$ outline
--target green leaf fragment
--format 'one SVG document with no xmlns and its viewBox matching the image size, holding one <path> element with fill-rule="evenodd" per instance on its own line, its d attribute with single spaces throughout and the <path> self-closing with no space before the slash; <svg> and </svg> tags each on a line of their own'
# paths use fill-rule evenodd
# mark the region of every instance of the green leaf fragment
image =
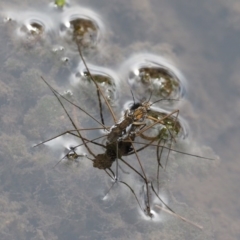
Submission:
<svg viewBox="0 0 240 240">
<path fill-rule="evenodd" d="M 55 4 L 59 7 L 63 7 L 65 5 L 66 1 L 64 0 L 55 0 Z"/>
</svg>

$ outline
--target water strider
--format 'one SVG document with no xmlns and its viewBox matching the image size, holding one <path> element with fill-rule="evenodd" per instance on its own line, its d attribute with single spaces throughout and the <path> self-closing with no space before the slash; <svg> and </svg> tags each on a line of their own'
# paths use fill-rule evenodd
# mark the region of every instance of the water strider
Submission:
<svg viewBox="0 0 240 240">
<path fill-rule="evenodd" d="M 144 101 L 135 103 L 125 110 L 122 118 L 118 120 L 111 106 L 100 85 L 91 73 L 83 56 L 82 48 L 88 47 L 88 40 L 86 47 L 84 39 L 86 29 L 94 30 L 90 23 L 85 21 L 78 21 L 76 22 L 71 22 L 72 27 L 73 41 L 76 43 L 80 57 L 86 69 L 86 74 L 95 86 L 97 93 L 100 116 L 100 121 L 95 118 L 83 108 L 77 105 L 58 92 L 42 77 L 42 79 L 47 85 L 55 96 L 66 114 L 74 129 L 67 131 L 39 144 L 44 143 L 64 134 L 69 134 L 80 139 L 82 144 L 71 147 L 64 157 L 70 161 L 78 159 L 81 156 L 74 151 L 80 146 L 84 146 L 88 153 L 86 157 L 93 162 L 93 167 L 104 170 L 114 181 L 112 187 L 117 183 L 121 183 L 127 187 L 133 194 L 139 206 L 146 215 L 151 218 L 153 217 L 153 207 L 152 196 L 154 196 L 166 207 L 173 212 L 161 199 L 159 193 L 159 184 L 156 190 L 153 185 L 153 181 L 159 182 L 159 166 L 162 166 L 161 159 L 163 149 L 167 149 L 168 153 L 167 160 L 170 152 L 175 150 L 172 149 L 172 142 L 175 141 L 178 134 L 180 132 L 181 126 L 178 121 L 179 110 L 175 110 L 166 114 L 153 114 L 154 110 L 150 107 L 155 103 L 163 100 L 158 100 L 152 103 L 150 101 L 151 95 L 148 101 Z M 157 180 L 149 178 L 143 164 L 139 153 L 150 146 L 156 147 L 157 163 L 158 165 Z M 71 117 L 68 111 L 64 105 L 63 101 L 66 101 L 85 114 L 94 121 L 99 124 L 99 127 L 90 129 L 84 128 L 78 128 L 76 123 Z M 120 163 L 124 165 L 134 173 L 141 181 L 143 187 L 144 199 L 145 199 L 141 205 L 137 191 L 119 175 Z M 97 131 L 100 129 L 104 130 L 104 135 L 93 139 L 90 139 L 84 136 L 83 132 L 88 130 Z M 103 111 L 103 105 L 101 97 L 104 102 L 113 121 L 112 126 L 106 126 L 104 122 Z M 134 155 L 137 161 L 138 168 L 124 158 L 130 155 Z M 101 153 L 96 153 L 91 146 L 96 145 L 106 150 Z M 142 69 L 146 72 L 155 76 L 149 69 Z M 116 171 L 112 170 L 112 163 L 116 163 Z M 99 143 L 99 139 L 105 139 L 105 143 Z M 85 28 L 80 27 L 82 23 L 86 24 Z M 164 144 L 168 141 L 171 143 L 167 146 Z M 188 154 L 188 155 L 202 158 L 196 155 Z M 168 76 L 165 72 L 163 76 Z M 135 146 L 143 145 L 139 148 Z M 150 133 L 153 129 L 154 134 Z M 171 85 L 167 84 L 168 88 Z"/>
<path fill-rule="evenodd" d="M 110 121 L 105 121 L 110 113 L 104 111 L 106 108 L 103 98 L 100 93 L 103 108 L 105 125 L 97 115 L 99 111 L 97 104 L 94 109 L 91 109 L 94 115 L 104 126 L 99 125 L 99 128 L 107 130 L 101 132 L 102 136 L 105 132 L 105 142 L 98 141 L 93 139 L 86 128 L 87 126 L 85 120 L 91 121 L 90 116 L 85 117 L 85 119 L 80 118 L 80 125 L 76 124 L 82 136 L 86 138 L 85 143 L 94 154 L 95 157 L 91 155 L 87 150 L 86 152 L 88 157 L 92 159 L 92 165 L 97 168 L 91 169 L 86 173 L 88 181 L 80 187 L 77 183 L 73 193 L 86 194 L 86 190 L 95 191 L 96 187 L 89 186 L 95 179 L 97 175 L 105 175 L 104 170 L 108 171 L 113 170 L 112 178 L 115 178 L 115 185 L 124 185 L 124 192 L 130 191 L 135 192 L 134 196 L 130 193 L 132 195 L 122 202 L 127 210 L 131 209 L 131 201 L 134 205 L 138 204 L 133 197 L 139 200 L 140 206 L 135 206 L 135 208 L 140 209 L 148 216 L 156 219 L 158 216 L 154 212 L 156 209 L 156 203 L 151 199 L 159 196 L 158 189 L 154 184 L 156 195 L 151 185 L 157 182 L 159 182 L 152 178 L 157 176 L 154 171 L 150 172 L 146 166 L 142 166 L 146 174 L 146 178 L 143 176 L 140 168 L 139 172 L 141 174 L 135 173 L 134 178 L 134 182 L 129 182 L 127 178 L 132 177 L 133 175 L 132 171 L 128 170 L 128 167 L 127 164 L 135 169 L 139 169 L 135 164 L 137 160 L 135 156 L 135 152 L 132 146 L 133 143 L 137 154 L 143 164 L 148 165 L 156 165 L 157 162 L 163 166 L 163 160 L 165 159 L 165 155 L 161 156 L 162 149 L 166 149 L 170 146 L 164 143 L 168 141 L 174 143 L 173 139 L 171 140 L 170 132 L 174 136 L 175 136 L 174 132 L 179 132 L 179 128 L 177 122 L 179 118 L 175 117 L 171 124 L 171 116 L 165 118 L 164 123 L 160 124 L 155 121 L 145 117 L 154 117 L 154 118 L 158 120 L 165 116 L 156 116 L 152 114 L 152 108 L 147 112 L 140 108 L 143 103 L 141 101 L 134 103 L 123 112 L 122 116 L 125 121 L 131 114 L 135 116 L 124 126 L 122 125 L 119 133 L 115 139 L 111 141 L 111 145 L 105 143 L 110 134 L 108 134 L 109 129 L 115 126 L 114 121 L 107 125 Z M 73 150 L 69 149 L 69 153 L 66 152 L 66 158 L 70 165 L 81 158 L 79 151 L 75 144 Z M 114 203 L 114 208 L 118 209 L 114 216 L 116 220 L 119 218 L 118 213 L 121 214 L 125 207 L 122 208 L 118 200 L 119 205 Z M 79 166 L 81 169 L 76 169 L 80 181 L 84 180 L 83 173 L 83 167 L 80 162 Z M 71 186 L 64 178 L 61 179 L 64 184 L 65 192 L 70 190 Z M 113 201 L 112 200 L 113 193 L 112 189 L 110 193 L 111 197 L 111 201 L 105 201 L 105 206 L 109 207 Z M 72 172 L 66 171 L 68 179 L 74 181 L 74 177 L 70 173 Z M 71 128 L 67 128 L 71 133 L 76 135 L 76 137 L 80 138 L 75 128 L 71 132 Z M 122 186 L 118 186 L 116 189 L 116 194 L 123 196 L 120 194 Z M 141 131 L 146 127 L 156 122 L 156 125 L 147 130 Z M 97 148 L 92 147 L 94 143 L 100 143 L 104 145 Z M 133 133 L 137 133 L 136 137 L 131 139 L 131 142 L 126 138 L 132 136 Z M 116 161 L 120 162 L 118 164 L 119 175 L 117 175 L 117 169 L 115 170 Z M 92 88 L 91 94 L 97 96 L 96 89 Z M 90 113 L 87 107 L 83 107 L 85 102 L 80 101 L 80 106 L 86 109 Z M 159 181 L 165 180 L 164 176 L 160 172 Z M 133 185 L 141 183 L 141 191 Z M 83 202 L 76 199 L 76 205 L 83 205 Z M 55 177 L 56 171 L 50 172 L 51 177 Z M 163 223 L 164 224 L 157 224 L 165 229 L 167 224 Z M 123 168 L 127 173 L 123 173 L 121 168 L 125 164 L 127 167 Z M 91 193 L 89 198 L 94 199 L 96 195 Z M 76 216 L 81 219 L 83 211 L 74 211 L 80 213 L 81 217 Z M 90 131 L 98 132 L 100 129 L 93 129 Z M 163 211 L 168 208 L 164 207 L 157 212 Z M 92 74 L 95 81 L 96 79 L 90 67 L 91 74 Z M 72 118 L 75 123 L 78 123 L 74 116 Z M 123 146 L 128 147 L 126 150 L 121 150 Z M 99 191 L 103 192 L 105 185 L 104 185 Z M 66 199 L 67 200 L 73 196 L 69 194 Z M 110 181 L 108 176 L 101 176 L 107 178 L 109 184 Z M 62 194 L 56 191 L 59 198 Z M 96 205 L 97 208 L 101 207 L 101 203 Z M 92 215 L 93 213 L 87 212 L 88 216 Z M 117 123 L 119 122 L 119 117 L 116 117 Z M 102 83 L 98 83 L 99 87 L 101 87 Z M 176 122 L 176 125 L 174 129 L 174 122 Z M 147 154 L 152 154 L 148 158 Z M 78 165 L 74 163 L 74 168 Z M 85 58 L 87 53 L 87 51 L 84 54 Z M 77 110 L 75 106 L 73 111 Z M 91 78 L 88 82 L 92 82 Z M 168 150 L 172 153 L 172 149 Z M 84 161 L 88 161 L 85 157 Z M 158 206 L 163 207 L 159 203 Z M 173 204 L 169 205 L 173 208 Z M 104 208 L 100 210 L 104 212 Z M 132 157 L 127 157 L 131 154 Z M 64 100 L 62 99 L 63 103 L 65 104 Z M 72 109 L 67 108 L 68 111 Z M 163 128 L 158 130 L 161 126 Z M 173 170 L 169 168 L 166 170 Z M 110 213 L 113 215 L 114 211 Z M 99 169 L 103 169 L 100 172 Z M 190 209 L 184 209 L 187 211 Z M 127 220 L 126 223 L 130 223 Z M 47 74 L 46 79 L 48 80 Z M 104 94 L 106 96 L 105 91 Z M 150 150 L 154 150 L 154 152 Z M 150 225 L 152 227 L 151 222 Z"/>
<path fill-rule="evenodd" d="M 65 132 L 59 135 L 70 134 L 81 139 L 82 143 L 71 148 L 65 156 L 67 158 L 76 160 L 79 156 L 75 151 L 76 148 L 80 146 L 84 146 L 92 157 L 88 156 L 86 157 L 93 162 L 94 167 L 104 170 L 114 181 L 113 185 L 118 182 L 126 186 L 133 194 L 139 206 L 146 215 L 152 218 L 153 216 L 153 204 L 151 200 L 153 194 L 165 206 L 159 195 L 159 185 L 156 190 L 153 186 L 153 180 L 150 180 L 145 171 L 138 153 L 150 146 L 156 146 L 158 169 L 161 165 L 161 156 L 163 149 L 167 149 L 170 152 L 175 150 L 170 147 L 160 143 L 170 140 L 170 142 L 174 141 L 179 132 L 180 132 L 181 126 L 178 120 L 178 110 L 176 110 L 167 114 L 158 112 L 151 109 L 151 107 L 156 101 L 152 103 L 148 100 L 141 103 L 135 103 L 125 110 L 124 115 L 120 121 L 117 121 L 113 110 L 106 97 L 103 93 L 99 85 L 91 74 L 83 57 L 81 50 L 81 46 L 78 43 L 78 48 L 80 56 L 86 67 L 88 75 L 96 87 L 97 91 L 101 121 L 99 121 L 92 116 L 85 110 L 67 99 L 48 84 L 44 78 L 42 78 L 57 98 L 72 124 L 74 129 Z M 66 101 L 83 112 L 89 117 L 98 123 L 101 127 L 92 129 L 79 129 L 70 116 L 62 101 Z M 131 185 L 120 178 L 118 173 L 120 165 L 118 160 L 134 172 L 140 178 L 143 183 L 144 193 L 144 208 L 140 202 L 138 194 Z M 103 98 L 113 118 L 113 126 L 105 126 L 102 113 L 102 105 L 100 95 Z M 94 130 L 104 129 L 106 134 L 98 138 L 92 139 L 85 138 L 81 131 Z M 139 170 L 123 158 L 130 155 L 135 155 L 141 170 Z M 89 145 L 97 145 L 105 149 L 104 153 L 96 154 Z M 160 125 L 161 127 L 157 134 L 153 136 L 148 134 L 156 125 Z M 106 143 L 104 144 L 98 142 L 98 140 L 102 138 L 106 138 Z M 112 171 L 112 164 L 116 161 L 116 171 Z M 139 148 L 135 148 L 135 144 L 142 144 L 143 146 Z M 178 152 L 189 155 L 202 158 L 202 157 L 178 151 Z M 157 181 L 159 183 L 159 168 L 158 170 Z M 175 214 L 169 207 L 166 207 Z M 157 140 L 157 144 L 154 144 Z M 140 141 L 142 138 L 143 142 Z"/>
</svg>

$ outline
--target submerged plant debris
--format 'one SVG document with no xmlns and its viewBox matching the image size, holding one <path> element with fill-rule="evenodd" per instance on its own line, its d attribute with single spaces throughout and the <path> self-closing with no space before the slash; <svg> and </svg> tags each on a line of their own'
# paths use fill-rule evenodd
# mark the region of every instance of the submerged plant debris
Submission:
<svg viewBox="0 0 240 240">
<path fill-rule="evenodd" d="M 142 67 L 140 68 L 139 69 L 139 77 L 141 81 L 143 84 L 152 85 L 152 91 L 157 92 L 158 92 L 159 97 L 166 98 L 172 95 L 173 92 L 178 90 L 180 87 L 180 85 L 178 81 L 174 75 L 170 73 L 170 71 L 166 69 L 162 68 L 150 67 Z"/>
</svg>

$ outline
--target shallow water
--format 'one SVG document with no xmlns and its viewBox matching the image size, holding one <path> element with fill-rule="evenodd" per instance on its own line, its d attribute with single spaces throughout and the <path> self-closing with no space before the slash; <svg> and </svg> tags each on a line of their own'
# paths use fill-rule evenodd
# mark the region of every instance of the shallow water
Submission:
<svg viewBox="0 0 240 240">
<path fill-rule="evenodd" d="M 185 76 L 187 89 L 183 99 L 177 105 L 180 109 L 180 114 L 188 124 L 188 138 L 182 142 L 180 148 L 185 151 L 208 157 L 215 157 L 216 161 L 209 161 L 178 154 L 172 154 L 166 172 L 161 173 L 164 199 L 174 211 L 204 227 L 202 231 L 167 214 L 160 214 L 158 221 L 144 220 L 139 210 L 133 195 L 120 184 L 113 189 L 109 198 L 103 201 L 103 197 L 111 185 L 109 178 L 103 171 L 92 168 L 92 163 L 83 158 L 73 164 L 62 162 L 52 169 L 62 155 L 62 147 L 68 148 L 62 139 L 58 141 L 54 150 L 45 146 L 32 149 L 32 145 L 72 128 L 71 124 L 51 92 L 39 77 L 44 76 L 48 82 L 62 92 L 72 88 L 70 74 L 76 74 L 79 58 L 69 39 L 65 39 L 58 30 L 66 14 L 41 1 L 35 2 L 28 5 L 27 1 L 21 3 L 16 10 L 15 4 L 1 3 L 2 19 L 10 17 L 12 21 L 2 21 L 0 28 L 1 79 L 0 83 L 1 143 L 0 147 L 1 181 L 0 214 L 1 228 L 0 235 L 2 239 L 129 239 L 133 238 L 140 239 L 240 239 L 239 220 L 239 166 L 238 162 L 239 148 L 238 111 L 239 77 L 239 2 L 234 0 L 229 5 L 224 1 L 203 1 L 189 4 L 186 0 L 176 1 L 132 1 L 124 1 L 113 3 L 106 0 L 71 3 L 70 9 L 83 6 L 87 13 L 96 12 L 90 16 L 98 21 L 102 34 L 96 36 L 100 48 L 91 51 L 86 60 L 93 65 L 109 68 L 119 76 L 119 84 L 126 86 L 127 82 L 121 74 L 128 59 L 138 54 L 151 54 L 164 57 L 171 63 Z M 95 106 L 97 102 L 95 86 L 85 86 L 89 94 L 81 94 L 82 89 L 73 91 L 76 102 L 83 104 L 95 117 L 100 118 Z M 45 22 L 44 31 L 29 36 L 24 30 L 19 35 L 22 25 L 30 18 L 36 18 L 38 23 Z M 97 125 L 82 113 L 71 108 L 71 113 L 75 119 L 80 119 L 80 127 L 92 127 Z M 121 106 L 132 97 L 130 93 L 120 91 L 116 96 L 116 102 Z M 142 153 L 141 158 L 145 160 L 144 164 L 149 165 L 152 148 Z M 112 121 L 106 108 L 104 108 L 104 117 L 109 125 Z M 136 183 L 136 178 L 126 175 L 127 180 L 132 184 Z M 155 166 L 149 166 L 149 171 L 154 171 Z M 115 110 L 120 114 L 118 106 L 114 106 Z M 78 140 L 74 139 L 72 145 Z"/>
</svg>

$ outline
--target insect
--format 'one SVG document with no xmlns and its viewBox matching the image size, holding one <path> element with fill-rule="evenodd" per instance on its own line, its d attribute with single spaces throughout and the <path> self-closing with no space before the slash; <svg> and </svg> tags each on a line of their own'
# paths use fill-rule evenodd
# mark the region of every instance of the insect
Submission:
<svg viewBox="0 0 240 240">
<path fill-rule="evenodd" d="M 67 98 L 59 93 L 42 77 L 42 79 L 47 85 L 58 100 L 61 106 L 64 110 L 74 128 L 40 143 L 37 146 L 67 133 L 80 139 L 82 143 L 70 148 L 65 157 L 76 160 L 79 156 L 74 149 L 83 146 L 87 149 L 88 153 L 91 157 L 87 156 L 88 159 L 92 161 L 94 167 L 104 170 L 114 181 L 113 185 L 118 182 L 124 184 L 133 194 L 140 208 L 145 212 L 148 217 L 153 218 L 151 196 L 154 195 L 164 207 L 176 215 L 163 201 L 160 197 L 158 191 L 159 187 L 156 189 L 153 184 L 153 180 L 148 178 L 138 153 L 149 146 L 156 147 L 158 167 L 157 184 L 159 181 L 159 166 L 162 167 L 161 158 L 163 149 L 168 149 L 168 156 L 170 151 L 174 151 L 171 146 L 172 143 L 179 132 L 181 127 L 178 121 L 179 110 L 168 113 L 161 113 L 150 108 L 155 103 L 150 103 L 150 100 L 140 103 L 133 103 L 124 113 L 122 119 L 118 121 L 109 102 L 98 83 L 94 79 L 90 72 L 82 54 L 80 42 L 76 41 L 80 56 L 86 68 L 87 72 L 96 88 L 97 92 L 101 120 L 99 121 L 81 107 L 72 102 Z M 140 202 L 138 195 L 132 187 L 126 182 L 119 178 L 118 170 L 120 167 L 118 160 L 136 174 L 140 178 L 143 183 L 144 208 Z M 66 101 L 84 113 L 100 125 L 100 128 L 88 129 L 80 129 L 72 119 L 62 101 Z M 100 97 L 102 97 L 111 115 L 114 122 L 112 126 L 105 126 L 102 112 L 103 104 Z M 83 136 L 82 131 L 89 130 L 95 130 L 102 129 L 105 131 L 103 135 L 93 139 L 89 139 Z M 139 170 L 128 162 L 123 157 L 135 154 L 139 166 Z M 99 146 L 105 149 L 105 152 L 96 155 L 89 144 Z M 104 138 L 107 140 L 103 145 L 97 141 Z M 116 171 L 112 170 L 112 163 L 116 163 Z M 165 146 L 166 141 L 170 141 L 170 146 Z M 190 156 L 201 157 L 189 153 Z M 134 145 L 143 145 L 138 148 Z M 187 154 L 182 152 L 176 151 L 180 153 Z M 152 131 L 157 129 L 157 131 Z"/>
</svg>

